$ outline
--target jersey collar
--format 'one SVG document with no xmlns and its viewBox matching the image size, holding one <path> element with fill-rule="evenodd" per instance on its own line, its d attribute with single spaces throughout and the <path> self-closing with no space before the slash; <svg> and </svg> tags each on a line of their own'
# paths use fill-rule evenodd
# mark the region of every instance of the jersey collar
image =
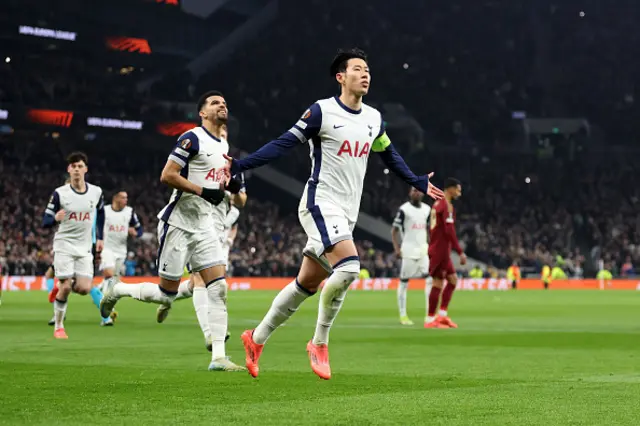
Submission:
<svg viewBox="0 0 640 426">
<path fill-rule="evenodd" d="M 352 109 L 347 106 L 340 100 L 338 96 L 334 96 L 334 98 L 340 107 L 347 112 L 353 114 L 360 114 L 362 111 L 362 109 L 356 110 Z"/>
<path fill-rule="evenodd" d="M 89 187 L 88 183 L 85 182 L 85 190 L 84 192 L 80 192 L 75 189 L 69 182 L 69 186 L 73 192 L 77 194 L 82 195 L 86 194 L 88 191 Z"/>
<path fill-rule="evenodd" d="M 200 126 L 209 137 L 210 135 L 210 137 L 218 142 L 221 142 L 221 140 L 209 132 L 204 126 Z"/>
</svg>

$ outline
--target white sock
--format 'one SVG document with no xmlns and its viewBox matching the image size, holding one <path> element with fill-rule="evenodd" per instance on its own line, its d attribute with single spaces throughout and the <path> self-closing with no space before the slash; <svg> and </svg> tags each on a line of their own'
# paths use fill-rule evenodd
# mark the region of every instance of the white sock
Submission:
<svg viewBox="0 0 640 426">
<path fill-rule="evenodd" d="M 193 299 L 192 299 L 197 319 L 206 340 L 209 336 L 208 303 L 208 297 L 207 293 L 206 288 L 198 287 L 193 288 Z"/>
<path fill-rule="evenodd" d="M 113 288 L 114 294 L 118 297 L 131 297 L 144 302 L 148 302 L 160 304 L 170 305 L 175 298 L 175 295 L 169 295 L 162 291 L 159 285 L 152 283 L 129 284 L 121 283 L 116 283 Z"/>
<path fill-rule="evenodd" d="M 255 343 L 264 344 L 273 332 L 297 311 L 298 307 L 309 297 L 314 294 L 302 288 L 298 283 L 296 279 L 283 288 L 274 299 L 269 310 L 263 319 L 253 332 L 253 339 Z"/>
<path fill-rule="evenodd" d="M 400 317 L 404 317 L 407 316 L 406 305 L 407 296 L 408 280 L 400 280 L 397 290 L 397 300 Z"/>
<path fill-rule="evenodd" d="M 433 316 L 427 316 L 425 322 L 428 323 L 433 322 L 435 319 L 435 317 Z"/>
<path fill-rule="evenodd" d="M 429 304 L 429 297 L 431 289 L 432 289 L 433 283 L 432 277 L 428 277 L 426 278 L 425 287 L 425 304 L 426 302 L 425 312 L 428 312 Z"/>
<path fill-rule="evenodd" d="M 228 316 L 226 304 L 227 294 L 227 285 L 225 280 L 222 278 L 207 285 L 206 290 L 208 302 L 208 306 L 207 310 L 208 316 L 208 326 L 212 342 L 212 360 L 225 357 L 225 339 L 227 331 Z"/>
<path fill-rule="evenodd" d="M 182 282 L 181 282 L 179 286 L 177 295 L 176 296 L 176 300 L 184 299 L 185 298 L 189 298 L 193 296 L 193 292 L 190 288 L 190 280 L 186 280 Z"/>
<path fill-rule="evenodd" d="M 350 285 L 358 276 L 358 272 L 350 272 L 339 269 L 334 271 L 325 283 L 320 295 L 319 302 L 319 308 L 316 329 L 312 342 L 316 345 L 321 344 L 328 344 L 330 329 L 344 301 L 345 296 Z"/>
<path fill-rule="evenodd" d="M 447 310 L 439 309 L 439 311 L 438 315 L 441 316 L 446 317 L 447 315 Z"/>
<path fill-rule="evenodd" d="M 63 323 L 66 312 L 67 306 L 67 302 L 59 302 L 56 298 L 53 304 L 54 310 L 55 326 L 55 330 L 65 328 Z"/>
</svg>

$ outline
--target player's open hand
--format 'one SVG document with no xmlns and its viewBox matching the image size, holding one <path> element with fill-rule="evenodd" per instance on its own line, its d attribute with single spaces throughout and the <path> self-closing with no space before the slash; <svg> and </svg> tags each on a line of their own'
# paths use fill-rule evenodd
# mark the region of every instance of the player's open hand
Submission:
<svg viewBox="0 0 640 426">
<path fill-rule="evenodd" d="M 460 263 L 461 265 L 465 265 L 467 262 L 467 258 L 465 253 L 462 253 L 460 256 Z"/>
<path fill-rule="evenodd" d="M 97 240 L 96 243 L 96 251 L 97 253 L 101 253 L 102 252 L 104 247 L 104 243 L 103 240 Z"/>
<path fill-rule="evenodd" d="M 444 197 L 444 193 L 442 190 L 431 184 L 431 179 L 434 174 L 434 172 L 432 172 L 428 174 L 429 181 L 427 191 L 427 195 L 436 200 L 440 199 Z"/>
<path fill-rule="evenodd" d="M 226 162 L 224 167 L 222 168 L 226 170 L 230 177 L 231 174 L 230 171 L 231 171 L 231 167 L 233 162 L 233 157 L 230 156 L 226 154 L 223 154 L 224 159 L 225 157 Z"/>
<path fill-rule="evenodd" d="M 129 227 L 128 230 L 128 235 L 132 237 L 136 237 L 137 236 L 137 232 L 135 228 L 133 227 Z"/>
<path fill-rule="evenodd" d="M 66 211 L 64 209 L 60 209 L 55 215 L 55 218 L 56 222 L 60 222 L 64 219 L 66 215 Z"/>
</svg>

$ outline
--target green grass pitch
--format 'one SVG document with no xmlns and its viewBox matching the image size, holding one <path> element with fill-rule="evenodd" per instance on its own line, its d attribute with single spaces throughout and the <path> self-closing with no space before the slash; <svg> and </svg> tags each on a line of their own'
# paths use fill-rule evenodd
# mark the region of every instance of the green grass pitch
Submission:
<svg viewBox="0 0 640 426">
<path fill-rule="evenodd" d="M 350 292 L 332 331 L 330 349 L 333 380 L 323 382 L 311 372 L 304 346 L 314 332 L 317 298 L 309 299 L 291 321 L 273 335 L 261 357 L 261 376 L 255 380 L 245 373 L 207 372 L 210 354 L 206 352 L 190 300 L 178 302 L 164 325 L 155 323 L 155 306 L 125 299 L 116 307 L 121 315 L 115 328 L 99 328 L 97 311 L 88 297 L 71 296 L 66 325 L 69 341 L 55 341 L 46 323 L 53 313 L 44 292 L 5 293 L 0 311 L 0 424 L 13 425 L 177 425 L 307 425 L 638 425 L 640 417 L 640 294 L 633 292 L 597 292 L 579 291 L 457 292 L 451 307 L 451 315 L 461 326 L 456 330 L 423 330 L 424 293 L 409 292 L 409 314 L 417 325 L 403 328 L 397 321 L 395 292 Z M 229 303 L 231 339 L 227 347 L 232 359 L 242 364 L 245 357 L 238 334 L 256 325 L 268 308 L 275 292 L 230 292 Z"/>
</svg>

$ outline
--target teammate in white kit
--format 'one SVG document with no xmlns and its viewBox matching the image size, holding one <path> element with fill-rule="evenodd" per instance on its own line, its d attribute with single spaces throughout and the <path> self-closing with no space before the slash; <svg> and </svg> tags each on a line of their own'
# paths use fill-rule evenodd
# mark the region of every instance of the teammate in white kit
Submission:
<svg viewBox="0 0 640 426">
<path fill-rule="evenodd" d="M 53 304 L 55 321 L 54 337 L 58 339 L 68 339 L 63 322 L 67 307 L 67 299 L 72 290 L 81 295 L 89 294 L 93 287 L 92 282 L 94 271 L 92 248 L 92 230 L 95 218 L 96 223 L 96 252 L 101 252 L 103 247 L 104 203 L 102 188 L 85 182 L 85 175 L 88 169 L 88 158 L 83 152 L 73 152 L 67 159 L 70 183 L 59 187 L 52 194 L 43 217 L 43 227 L 52 227 L 59 223 L 53 242 L 55 274 L 59 281 L 57 294 Z M 102 317 L 108 318 L 109 314 Z"/>
<path fill-rule="evenodd" d="M 429 268 L 427 225 L 431 209 L 429 205 L 422 202 L 423 193 L 412 187 L 409 194 L 410 200 L 401 205 L 392 225 L 392 240 L 395 252 L 402 260 L 399 285 L 397 291 L 397 298 L 401 325 L 414 325 L 408 317 L 406 307 L 408 280 L 412 278 L 426 278 L 425 292 L 427 299 L 430 290 L 428 274 Z"/>
<path fill-rule="evenodd" d="M 158 234 L 159 246 L 157 262 L 161 285 L 150 283 L 132 284 L 116 283 L 113 278 L 106 281 L 107 291 L 101 305 L 101 312 L 108 315 L 121 297 L 131 297 L 146 302 L 171 305 L 177 294 L 184 268 L 188 262 L 194 272 L 199 272 L 205 282 L 208 304 L 208 320 L 212 343 L 212 360 L 208 370 L 223 371 L 240 371 L 245 369 L 231 362 L 225 355 L 225 340 L 228 319 L 226 306 L 227 290 L 222 242 L 224 228 L 215 219 L 215 209 L 225 198 L 225 189 L 235 194 L 240 191 L 240 182 L 229 178 L 225 157 L 229 148 L 227 141 L 220 137 L 222 127 L 227 121 L 228 114 L 226 102 L 222 94 L 212 90 L 201 97 L 196 105 L 203 124 L 180 136 L 166 163 L 161 175 L 161 181 L 174 189 L 169 203 L 159 214 Z"/>
<path fill-rule="evenodd" d="M 103 273 L 105 280 L 112 277 L 120 278 L 120 273 L 127 255 L 127 241 L 129 236 L 134 237 L 141 237 L 143 233 L 143 229 L 137 215 L 132 207 L 128 206 L 128 195 L 126 191 L 120 190 L 113 196 L 111 205 L 105 206 L 104 246 L 101 258 L 100 268 Z"/>
<path fill-rule="evenodd" d="M 302 116 L 291 129 L 244 159 L 229 159 L 231 175 L 261 166 L 283 155 L 298 145 L 308 143 L 312 161 L 311 176 L 306 185 L 299 207 L 299 218 L 308 238 L 301 267 L 297 277 L 276 296 L 270 309 L 256 329 L 245 331 L 242 336 L 246 352 L 246 361 L 249 372 L 255 378 L 259 372 L 258 361 L 266 341 L 276 328 L 284 323 L 298 308 L 302 302 L 317 291 L 322 281 L 329 276 L 320 294 L 319 310 L 315 334 L 307 346 L 312 370 L 322 379 L 329 379 L 331 375 L 328 351 L 329 330 L 342 305 L 349 285 L 359 276 L 360 264 L 352 233 L 358 216 L 364 178 L 370 152 L 376 152 L 390 169 L 408 183 L 435 198 L 442 198 L 443 192 L 431 185 L 428 176 L 417 176 L 409 169 L 388 138 L 381 115 L 376 109 L 362 103 L 362 97 L 368 92 L 371 78 L 364 52 L 355 49 L 339 52 L 331 66 L 331 74 L 340 85 L 342 95 L 317 101 Z"/>
</svg>

